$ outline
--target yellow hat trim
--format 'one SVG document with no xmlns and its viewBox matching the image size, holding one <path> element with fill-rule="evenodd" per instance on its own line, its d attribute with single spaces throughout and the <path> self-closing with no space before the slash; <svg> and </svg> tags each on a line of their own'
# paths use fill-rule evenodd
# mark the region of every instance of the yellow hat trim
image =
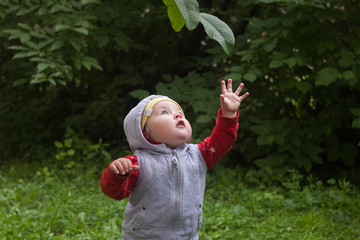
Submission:
<svg viewBox="0 0 360 240">
<path fill-rule="evenodd" d="M 151 99 L 146 106 L 143 111 L 141 119 L 141 129 L 143 129 L 145 125 L 147 119 L 151 114 L 154 107 L 158 102 L 163 101 L 169 101 L 175 103 L 179 108 L 182 112 L 184 116 L 184 114 L 183 111 L 179 104 L 173 100 L 169 98 L 161 97 L 156 97 L 158 98 Z"/>
</svg>

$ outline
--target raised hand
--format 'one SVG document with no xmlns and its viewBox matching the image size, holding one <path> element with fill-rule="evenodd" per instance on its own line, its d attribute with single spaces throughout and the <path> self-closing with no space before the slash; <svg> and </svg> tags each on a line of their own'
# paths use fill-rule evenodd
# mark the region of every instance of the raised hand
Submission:
<svg viewBox="0 0 360 240">
<path fill-rule="evenodd" d="M 222 111 L 222 115 L 226 117 L 235 117 L 240 106 L 240 103 L 249 95 L 249 91 L 242 95 L 240 96 L 239 96 L 244 86 L 243 82 L 239 85 L 235 92 L 233 92 L 232 85 L 232 79 L 228 79 L 227 87 L 225 81 L 221 81 L 222 90 L 222 94 L 220 94 L 220 100 Z"/>
</svg>

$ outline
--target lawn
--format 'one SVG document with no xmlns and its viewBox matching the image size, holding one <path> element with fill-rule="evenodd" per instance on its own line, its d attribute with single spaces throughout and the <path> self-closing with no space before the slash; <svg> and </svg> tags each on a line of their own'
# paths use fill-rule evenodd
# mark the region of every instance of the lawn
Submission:
<svg viewBox="0 0 360 240">
<path fill-rule="evenodd" d="M 204 214 L 203 225 L 200 231 L 200 239 L 299 239 L 328 239 L 349 240 L 360 239 L 360 194 L 358 189 L 345 180 L 337 181 L 331 179 L 325 183 L 304 178 L 295 171 L 288 179 L 284 179 L 283 183 L 275 186 L 268 186 L 262 183 L 255 184 L 247 181 L 242 174 L 237 174 L 237 171 L 218 166 L 208 174 L 204 206 Z M 92 169 L 65 171 L 55 170 L 35 164 L 2 166 L 0 172 L 0 235 L 1 239 L 121 239 L 121 226 L 126 200 L 116 201 L 107 197 L 101 192 L 99 184 L 99 171 Z M 300 186 L 300 182 L 307 183 Z"/>
</svg>

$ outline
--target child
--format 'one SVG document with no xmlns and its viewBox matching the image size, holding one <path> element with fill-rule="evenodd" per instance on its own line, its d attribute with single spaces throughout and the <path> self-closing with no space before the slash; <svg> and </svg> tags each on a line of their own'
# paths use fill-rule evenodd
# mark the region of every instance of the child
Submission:
<svg viewBox="0 0 360 240">
<path fill-rule="evenodd" d="M 152 95 L 142 100 L 129 112 L 124 121 L 125 133 L 131 149 L 134 155 L 114 160 L 104 172 L 100 181 L 102 191 L 108 196 L 117 200 L 129 197 L 123 224 L 122 235 L 123 239 L 172 239 L 176 240 L 183 239 L 198 239 L 198 231 L 202 222 L 202 208 L 205 186 L 206 171 L 215 165 L 231 148 L 236 139 L 238 127 L 238 109 L 242 100 L 249 96 L 248 92 L 238 97 L 244 85 L 242 84 L 233 92 L 231 78 L 227 85 L 222 81 L 222 93 L 220 97 L 221 108 L 218 112 L 218 117 L 216 125 L 210 137 L 205 138 L 204 142 L 197 144 L 190 144 L 192 129 L 181 108 L 176 102 L 166 96 Z"/>
</svg>

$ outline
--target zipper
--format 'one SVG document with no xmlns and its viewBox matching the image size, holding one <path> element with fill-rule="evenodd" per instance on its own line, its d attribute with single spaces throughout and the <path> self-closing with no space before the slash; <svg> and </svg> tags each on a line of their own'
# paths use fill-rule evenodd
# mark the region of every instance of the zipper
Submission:
<svg viewBox="0 0 360 240">
<path fill-rule="evenodd" d="M 181 178 L 180 161 L 179 161 L 175 151 L 173 149 L 172 152 L 172 162 L 174 178 L 174 197 L 173 204 L 172 219 L 170 229 L 170 239 L 174 239 L 175 240 L 177 239 L 177 224 L 180 213 L 181 205 L 180 198 L 181 200 Z"/>
</svg>

